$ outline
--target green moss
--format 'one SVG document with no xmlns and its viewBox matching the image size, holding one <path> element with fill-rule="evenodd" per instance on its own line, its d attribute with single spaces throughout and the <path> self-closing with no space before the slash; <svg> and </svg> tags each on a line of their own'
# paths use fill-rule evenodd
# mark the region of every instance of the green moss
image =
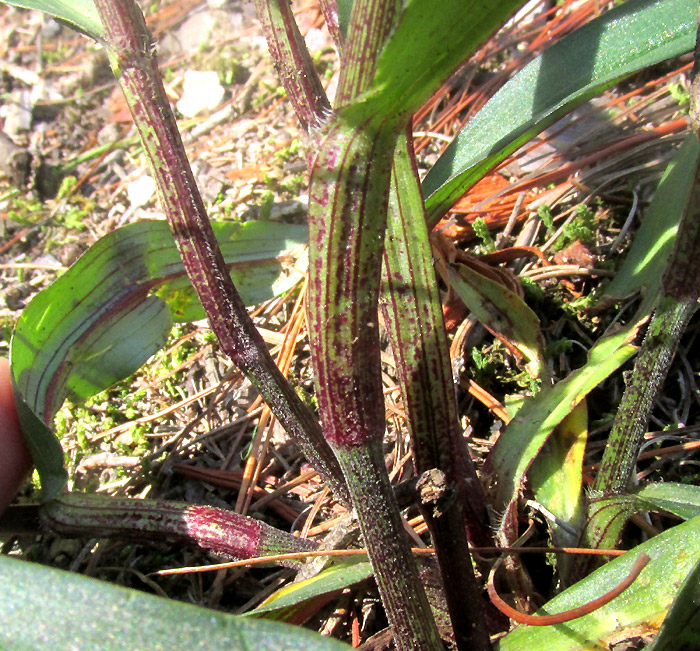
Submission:
<svg viewBox="0 0 700 651">
<path fill-rule="evenodd" d="M 473 377 L 476 382 L 488 390 L 493 387 L 497 387 L 497 393 L 517 392 L 521 393 L 534 394 L 540 390 L 540 382 L 532 378 L 528 372 L 519 368 L 513 357 L 508 351 L 502 342 L 496 340 L 479 348 L 473 348 L 470 355 L 471 359 L 467 360 L 467 372 Z"/>
<path fill-rule="evenodd" d="M 275 195 L 272 191 L 268 190 L 261 195 L 260 199 L 261 203 L 260 208 L 259 220 L 266 221 L 270 219 L 271 211 L 274 204 L 275 199 Z"/>
<path fill-rule="evenodd" d="M 276 152 L 275 157 L 283 162 L 287 162 L 291 159 L 298 156 L 301 151 L 301 142 L 298 138 L 294 138 L 290 145 Z"/>
<path fill-rule="evenodd" d="M 543 204 L 538 207 L 538 215 L 542 221 L 545 226 L 547 231 L 547 235 L 550 236 L 554 233 L 555 229 L 554 224 L 554 218 L 553 213 L 550 207 Z"/>
<path fill-rule="evenodd" d="M 585 244 L 589 244 L 595 241 L 596 233 L 596 226 L 593 212 L 586 205 L 580 205 L 576 207 L 576 217 L 564 227 L 562 234 L 557 239 L 554 244 L 554 250 L 560 250 L 568 246 L 575 241 L 579 241 Z"/>
<path fill-rule="evenodd" d="M 44 220 L 48 213 L 47 209 L 39 200 L 32 196 L 25 196 L 18 194 L 11 198 L 6 211 L 8 219 L 23 225 L 32 225 Z"/>
<path fill-rule="evenodd" d="M 561 339 L 549 343 L 545 350 L 545 355 L 547 358 L 551 358 L 571 352 L 573 348 L 573 342 L 568 339 Z"/>
<path fill-rule="evenodd" d="M 546 296 L 545 292 L 539 284 L 531 279 L 526 277 L 519 277 L 524 291 L 524 299 L 527 304 L 531 306 L 534 305 L 542 305 L 545 300 Z"/>
<path fill-rule="evenodd" d="M 496 249 L 494 240 L 489 230 L 485 220 L 481 217 L 477 217 L 474 221 L 472 225 L 475 234 L 481 243 L 486 252 L 492 252 Z"/>
<path fill-rule="evenodd" d="M 690 95 L 687 88 L 683 84 L 679 83 L 669 83 L 668 88 L 669 94 L 677 101 L 680 106 L 684 106 L 690 104 Z"/>
<path fill-rule="evenodd" d="M 56 213 L 56 221 L 68 228 L 72 230 L 83 230 L 85 227 L 85 222 L 88 217 L 95 209 L 95 202 L 74 191 L 77 181 L 76 177 L 72 176 L 66 176 L 61 182 L 56 199 L 57 202 L 63 202 L 62 209 Z"/>
<path fill-rule="evenodd" d="M 302 189 L 306 187 L 307 181 L 305 173 L 301 173 L 280 183 L 280 188 L 293 196 L 299 195 Z"/>
</svg>

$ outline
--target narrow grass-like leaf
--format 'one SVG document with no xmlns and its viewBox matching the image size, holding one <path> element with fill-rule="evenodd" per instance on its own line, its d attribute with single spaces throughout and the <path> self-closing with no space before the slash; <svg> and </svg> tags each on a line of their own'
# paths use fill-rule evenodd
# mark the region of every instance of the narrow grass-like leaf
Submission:
<svg viewBox="0 0 700 651">
<path fill-rule="evenodd" d="M 551 388 L 545 387 L 535 396 L 527 399 L 514 418 L 502 433 L 487 460 L 488 472 L 495 476 L 495 510 L 506 514 L 501 531 L 503 535 L 527 470 L 553 430 L 593 388 L 604 380 L 635 353 L 637 349 L 632 343 L 641 324 L 634 324 L 619 332 L 605 337 L 589 351 L 589 361 Z M 511 536 L 505 535 L 507 541 Z"/>
<path fill-rule="evenodd" d="M 100 42 L 104 35 L 104 28 L 98 14 L 93 0 L 0 0 L 6 4 L 21 8 L 37 10 L 48 14 L 66 23 L 73 28 Z"/>
<path fill-rule="evenodd" d="M 498 651 L 520 651 L 532 649 L 546 649 L 550 651 L 587 651 L 607 649 L 626 637 L 626 630 L 632 635 L 637 631 L 652 633 L 659 628 L 682 583 L 700 559 L 700 518 L 696 517 L 666 531 L 610 562 L 550 601 L 543 608 L 540 614 L 561 612 L 583 605 L 615 586 L 625 576 L 641 553 L 646 553 L 651 559 L 640 575 L 625 592 L 605 606 L 585 616 L 560 625 L 539 627 L 521 625 L 499 642 Z"/>
<path fill-rule="evenodd" d="M 684 519 L 690 519 L 700 514 L 700 486 L 673 483 L 669 482 L 646 484 L 634 492 L 636 497 L 642 500 L 650 506 L 650 510 L 656 509 L 672 513 Z"/>
<path fill-rule="evenodd" d="M 312 578 L 285 586 L 271 595 L 259 607 L 244 616 L 249 616 L 281 621 L 288 621 L 296 616 L 299 611 L 304 608 L 304 603 L 339 591 L 354 584 L 372 577 L 373 571 L 370 562 L 350 562 L 333 565 Z"/>
<path fill-rule="evenodd" d="M 629 0 L 587 24 L 551 47 L 527 66 L 511 80 L 474 116 L 437 161 L 423 182 L 429 224 L 434 225 L 443 213 L 470 187 L 498 162 L 577 105 L 589 99 L 622 78 L 638 70 L 692 50 L 695 44 L 697 6 L 694 0 Z"/>
<path fill-rule="evenodd" d="M 158 220 L 128 225 L 100 239 L 64 274 L 31 301 L 17 322 L 11 344 L 12 371 L 23 427 L 48 500 L 65 481 L 62 452 L 48 428 L 53 417 L 65 400 L 82 401 L 134 372 L 165 343 L 173 321 L 184 321 L 203 317 L 203 311 L 190 284 L 166 223 Z M 243 290 L 243 298 L 249 306 L 284 291 L 300 279 L 302 270 L 295 270 L 291 261 L 305 239 L 304 227 L 252 222 L 248 224 L 219 223 L 214 228 L 232 274 Z"/>
<path fill-rule="evenodd" d="M 350 647 L 333 639 L 325 638 L 307 630 L 274 622 L 245 619 L 125 589 L 88 578 L 0 555 L 0 618 L 4 624 L 0 628 L 0 647 L 8 649 L 97 649 L 108 651 L 143 649 L 246 651 L 341 651 Z"/>
<path fill-rule="evenodd" d="M 495 281 L 462 264 L 450 266 L 450 284 L 472 313 L 486 328 L 503 340 L 513 350 L 523 355 L 525 366 L 532 377 L 547 381 L 548 377 L 546 362 L 542 352 L 543 344 L 538 317 L 517 294 Z"/>
<path fill-rule="evenodd" d="M 619 299 L 624 298 L 645 287 L 648 295 L 655 296 L 660 286 L 661 279 L 672 251 L 674 239 L 691 189 L 700 149 L 700 140 L 690 133 L 669 164 L 659 184 L 649 207 L 645 212 L 641 226 L 635 233 L 634 239 L 622 265 L 611 283 L 606 287 L 604 296 Z"/>
</svg>

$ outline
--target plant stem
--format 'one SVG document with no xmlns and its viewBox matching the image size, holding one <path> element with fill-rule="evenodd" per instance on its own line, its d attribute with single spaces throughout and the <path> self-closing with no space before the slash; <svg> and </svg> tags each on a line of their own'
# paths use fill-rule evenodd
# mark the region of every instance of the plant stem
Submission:
<svg viewBox="0 0 700 651">
<path fill-rule="evenodd" d="M 343 40 L 339 22 L 339 18 L 337 2 L 336 0 L 319 0 L 319 4 L 324 17 L 326 26 L 334 42 L 339 55 L 342 60 L 342 42 Z"/>
<path fill-rule="evenodd" d="M 406 564 L 409 580 L 397 581 L 395 563 L 387 553 L 370 554 L 384 604 L 400 648 L 427 648 L 437 639 L 434 624 L 426 624 L 418 631 L 405 616 L 407 603 L 419 604 L 420 622 L 432 620 L 425 609 L 427 602 L 402 531 L 398 511 L 381 458 L 381 441 L 384 427 L 377 330 L 377 299 L 381 244 L 385 222 L 389 161 L 387 154 L 393 147 L 396 132 L 391 125 L 349 125 L 338 117 L 315 140 L 316 158 L 312 161 L 311 204 L 309 328 L 319 403 L 326 435 L 336 452 L 347 478 L 368 549 L 390 550 L 398 545 L 397 556 Z M 359 2 L 353 9 L 349 43 L 342 46 L 344 59 L 337 97 L 340 104 L 347 104 L 365 89 L 373 71 L 374 58 L 392 23 L 395 7 L 390 3 Z M 257 7 L 274 57 L 287 61 L 303 59 L 303 42 L 294 36 L 293 28 L 260 0 Z M 282 74 L 283 82 L 303 125 L 314 123 L 304 115 L 305 106 L 313 105 L 314 98 L 299 99 L 295 96 L 309 90 Z M 337 23 L 337 6 L 334 0 L 326 0 L 323 10 L 331 19 L 336 44 L 340 47 L 340 33 Z M 461 568 L 467 543 L 460 510 L 457 514 L 459 523 L 454 546 L 460 545 Z M 357 462 L 366 456 L 378 460 L 371 476 L 357 474 Z M 371 500 L 382 508 L 366 509 Z M 284 29 L 273 27 L 273 15 Z M 278 68 L 287 69 L 289 64 L 277 63 Z M 476 589 L 472 572 L 471 584 Z"/>
<path fill-rule="evenodd" d="M 375 440 L 368 444 L 351 447 L 333 447 L 345 472 L 356 509 L 361 532 L 365 541 L 385 609 L 394 633 L 397 648 L 403 650 L 424 651 L 442 651 L 443 647 L 418 572 L 389 482 L 384 460 L 381 440 Z"/>
<path fill-rule="evenodd" d="M 334 103 L 337 110 L 348 104 L 369 87 L 375 72 L 376 63 L 382 47 L 393 26 L 402 3 L 398 0 L 354 0 L 347 37 L 343 45 L 343 53 L 342 66 Z"/>
<path fill-rule="evenodd" d="M 672 253 L 662 279 L 660 296 L 615 419 L 593 489 L 596 499 L 589 507 L 589 523 L 583 535 L 584 542 L 591 547 L 612 547 L 617 545 L 622 528 L 631 510 L 628 505 L 614 506 L 615 499 L 628 492 L 648 420 L 674 357 L 680 338 L 695 310 L 700 296 L 700 266 L 697 261 L 700 250 L 700 158 L 695 163 L 693 185 L 686 201 Z M 697 39 L 691 91 L 691 122 L 695 138 L 700 136 L 700 39 Z M 575 568 L 576 577 L 582 575 L 590 565 L 580 561 Z"/>
<path fill-rule="evenodd" d="M 262 26 L 273 62 L 303 128 L 307 131 L 317 128 L 322 124 L 324 117 L 330 114 L 331 108 L 313 63 L 292 13 L 291 4 L 286 0 L 255 0 L 257 14 Z"/>
<path fill-rule="evenodd" d="M 679 339 L 695 309 L 696 299 L 679 300 L 666 295 L 655 310 L 616 415 L 593 488 L 593 493 L 604 498 L 629 492 L 629 484 L 634 472 L 640 447 L 643 442 L 648 417 L 659 394 L 677 348 Z"/>
<path fill-rule="evenodd" d="M 611 548 L 617 545 L 624 523 L 635 510 L 625 498 L 634 475 L 635 466 L 650 414 L 668 373 L 682 334 L 696 309 L 700 291 L 700 266 L 696 263 L 700 248 L 700 163 L 696 161 L 695 176 L 679 228 L 674 249 L 662 280 L 661 296 L 652 318 L 616 415 L 592 493 L 594 497 L 588 508 L 589 521 L 583 533 L 582 542 L 585 546 L 595 548 Z M 593 566 L 593 560 L 577 560 L 572 571 L 574 580 L 582 576 Z"/>
<path fill-rule="evenodd" d="M 318 153 L 312 163 L 310 198 L 310 288 L 308 308 L 309 331 L 317 395 L 325 435 L 338 457 L 352 495 L 367 547 L 376 550 L 403 548 L 399 566 L 384 552 L 371 557 L 383 602 L 396 636 L 397 649 L 441 649 L 436 626 L 425 597 L 401 522 L 381 454 L 384 426 L 377 305 L 392 154 L 396 138 L 396 127 L 392 124 L 352 126 L 337 117 L 316 141 Z M 397 567 L 411 578 L 407 582 L 397 575 Z M 377 466 L 371 473 L 362 465 L 370 461 Z M 413 618 L 415 608 L 421 616 Z"/>
<path fill-rule="evenodd" d="M 64 494 L 41 506 L 39 513 L 42 524 L 59 535 L 129 539 L 139 542 L 147 541 L 189 544 L 211 551 L 243 559 L 307 551 L 317 548 L 315 543 L 278 530 L 258 520 L 215 507 L 192 505 L 187 503 L 111 497 L 103 495 L 70 493 Z M 279 563 L 297 569 L 303 564 L 304 560 L 288 560 Z"/>
<path fill-rule="evenodd" d="M 468 552 L 467 527 L 475 545 L 491 545 L 485 498 L 461 434 L 446 335 L 424 212 L 422 195 L 407 132 L 399 138 L 394 157 L 390 206 L 386 240 L 383 306 L 385 321 L 396 363 L 417 474 L 424 477 L 437 468 L 445 478 L 444 494 L 429 502 L 421 501 L 421 510 L 429 527 L 442 573 L 446 599 L 458 649 L 491 649 L 477 584 Z"/>
<path fill-rule="evenodd" d="M 140 10 L 132 0 L 96 0 L 95 3 L 106 31 L 105 39 L 112 68 L 121 85 L 150 163 L 161 203 L 188 274 L 223 350 L 259 390 L 285 429 L 339 499 L 349 501 L 338 464 L 324 439 L 317 421 L 280 372 L 248 314 L 227 270 L 194 179 L 158 69 L 152 49 L 151 38 Z"/>
</svg>

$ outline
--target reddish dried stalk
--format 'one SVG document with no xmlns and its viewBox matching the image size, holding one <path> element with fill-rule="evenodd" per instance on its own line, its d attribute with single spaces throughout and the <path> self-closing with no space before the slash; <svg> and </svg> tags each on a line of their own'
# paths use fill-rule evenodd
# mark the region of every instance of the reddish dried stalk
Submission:
<svg viewBox="0 0 700 651">
<path fill-rule="evenodd" d="M 548 615 L 531 615 L 518 611 L 509 605 L 497 594 L 494 584 L 495 571 L 500 563 L 500 558 L 492 570 L 487 587 L 489 596 L 493 604 L 504 614 L 518 623 L 534 626 L 558 625 L 578 618 L 591 613 L 607 604 L 622 593 L 633 583 L 650 560 L 647 554 L 641 553 L 635 562 L 628 575 L 614 588 L 597 598 L 579 607 L 559 613 Z"/>
<path fill-rule="evenodd" d="M 150 163 L 161 203 L 189 276 L 223 350 L 259 390 L 281 423 L 324 480 L 341 500 L 348 501 L 348 494 L 337 462 L 324 439 L 316 419 L 285 379 L 269 354 L 262 338 L 251 320 L 227 270 L 221 251 L 215 238 L 188 162 L 170 105 L 164 90 L 153 51 L 151 38 L 140 10 L 133 0 L 96 0 L 95 4 L 105 28 L 105 41 L 112 68 L 121 85 Z"/>
</svg>

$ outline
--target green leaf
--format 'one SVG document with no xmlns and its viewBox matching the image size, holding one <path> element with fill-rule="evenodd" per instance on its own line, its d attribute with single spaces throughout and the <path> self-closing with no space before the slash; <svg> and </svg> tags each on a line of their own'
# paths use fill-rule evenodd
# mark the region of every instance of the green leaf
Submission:
<svg viewBox="0 0 700 651">
<path fill-rule="evenodd" d="M 700 561 L 697 561 L 693 571 L 686 578 L 674 601 L 654 642 L 647 647 L 647 651 L 668 651 L 691 650 L 697 648 L 700 637 Z"/>
<path fill-rule="evenodd" d="M 0 648 L 20 651 L 46 648 L 119 650 L 146 649 L 248 651 L 340 651 L 349 647 L 337 641 L 319 636 L 311 631 L 274 622 L 245 619 L 149 595 L 58 570 L 0 555 Z"/>
<path fill-rule="evenodd" d="M 542 342 L 539 319 L 518 295 L 500 283 L 488 278 L 467 266 L 462 264 L 450 266 L 450 284 L 472 313 L 487 329 L 505 340 L 508 345 L 518 351 L 525 359 L 525 366 L 532 377 L 546 380 L 548 376 L 546 362 L 542 353 Z"/>
<path fill-rule="evenodd" d="M 71 27 L 98 41 L 102 41 L 104 30 L 95 6 L 93 0 L 0 0 L 7 4 L 21 8 L 37 10 L 48 14 L 66 23 Z"/>
<path fill-rule="evenodd" d="M 11 343 L 11 366 L 16 398 L 25 435 L 41 478 L 45 499 L 51 499 L 65 482 L 62 451 L 49 428 L 53 417 L 65 400 L 82 401 L 134 372 L 165 343 L 173 321 L 193 320 L 204 315 L 186 275 L 167 225 L 161 221 L 149 221 L 123 227 L 99 240 L 62 276 L 33 299 L 18 320 Z M 301 271 L 293 268 L 294 253 L 305 240 L 306 229 L 300 226 L 251 222 L 245 224 L 215 223 L 213 227 L 242 298 L 248 305 L 258 303 L 288 289 L 301 278 Z"/>
<path fill-rule="evenodd" d="M 244 616 L 263 617 L 267 619 L 282 620 L 295 616 L 306 603 L 327 595 L 331 595 L 349 586 L 369 578 L 374 574 L 370 562 L 354 562 L 350 561 L 331 566 L 314 577 L 300 582 L 291 584 L 282 588 L 274 593 L 259 607 Z"/>
<path fill-rule="evenodd" d="M 636 491 L 636 497 L 643 501 L 649 510 L 662 510 L 676 515 L 684 519 L 688 519 L 700 515 L 700 486 L 664 482 L 660 483 L 648 484 Z"/>
<path fill-rule="evenodd" d="M 414 113 L 432 95 L 457 67 L 476 51 L 524 1 L 522 0 L 502 0 L 496 3 L 458 0 L 441 0 L 438 11 L 433 3 L 422 0 L 404 0 L 395 28 L 379 55 L 374 78 L 367 92 L 358 98 L 346 116 L 351 112 L 360 121 L 371 117 Z"/>
<path fill-rule="evenodd" d="M 548 521 L 554 546 L 576 546 L 582 526 L 585 511 L 583 496 L 583 461 L 588 433 L 588 414 L 586 401 L 582 400 L 563 420 L 548 439 L 533 463 L 528 473 L 531 487 L 538 502 L 556 516 L 556 522 Z"/>
<path fill-rule="evenodd" d="M 496 3 L 458 0 L 441 0 L 438 11 L 432 3 L 421 0 L 406 0 L 398 24 L 380 56 L 372 86 L 384 96 L 383 101 L 389 111 L 414 112 L 435 92 L 451 73 L 483 44 L 523 2 L 523 0 L 502 0 Z"/>
<path fill-rule="evenodd" d="M 338 17 L 339 25 L 344 38 L 346 35 L 353 4 L 353 0 L 337 0 Z"/>
<path fill-rule="evenodd" d="M 650 205 L 646 211 L 640 228 L 636 231 L 632 245 L 623 263 L 612 282 L 607 286 L 604 296 L 612 298 L 623 299 L 646 286 L 648 296 L 655 296 L 661 284 L 661 279 L 672 251 L 679 224 L 692 188 L 698 156 L 700 152 L 700 142 L 694 134 L 688 134 L 666 169 Z"/>
<path fill-rule="evenodd" d="M 584 366 L 574 371 L 553 387 L 545 387 L 535 396 L 527 399 L 516 415 L 502 433 L 487 460 L 488 467 L 497 475 L 495 507 L 497 511 L 505 512 L 511 508 L 530 465 L 555 427 L 562 421 L 587 394 L 633 355 L 637 349 L 632 343 L 641 324 L 637 323 L 615 334 L 604 337 L 589 351 L 589 360 Z"/>
<path fill-rule="evenodd" d="M 555 613 L 581 606 L 611 589 L 625 577 L 640 554 L 645 553 L 652 559 L 640 575 L 624 593 L 601 608 L 585 616 L 560 625 L 539 627 L 520 626 L 500 641 L 498 651 L 520 651 L 532 649 L 544 649 L 548 651 L 603 650 L 624 639 L 638 631 L 650 634 L 659 627 L 670 605 L 678 593 L 678 587 L 693 569 L 700 558 L 700 518 L 695 518 L 666 531 L 610 562 L 559 595 L 543 607 L 542 612 Z M 696 645 L 667 647 L 675 649 L 696 648 Z"/>
<path fill-rule="evenodd" d="M 528 65 L 493 96 L 489 102 L 472 118 L 434 165 L 423 182 L 429 224 L 433 225 L 442 214 L 471 186 L 495 165 L 538 133 L 575 107 L 631 73 L 664 60 L 692 50 L 695 44 L 697 4 L 694 0 L 628 0 L 556 43 Z"/>
</svg>

